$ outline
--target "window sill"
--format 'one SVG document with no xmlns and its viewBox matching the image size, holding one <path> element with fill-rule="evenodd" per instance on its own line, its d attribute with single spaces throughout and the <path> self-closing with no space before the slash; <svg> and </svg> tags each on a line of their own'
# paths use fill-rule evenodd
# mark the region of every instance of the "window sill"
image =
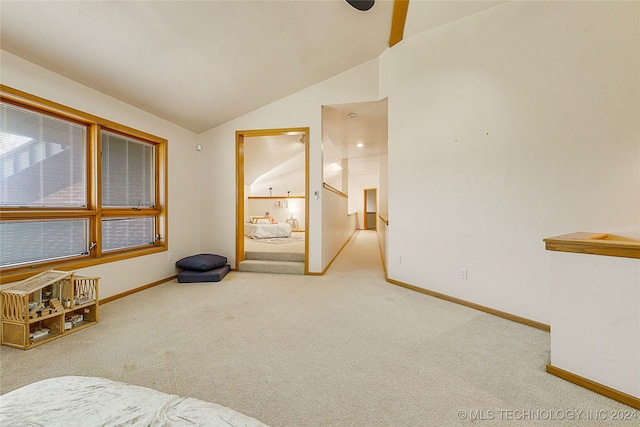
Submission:
<svg viewBox="0 0 640 427">
<path fill-rule="evenodd" d="M 152 254 L 168 250 L 166 246 L 155 246 L 150 248 L 136 249 L 105 254 L 98 258 L 85 257 L 64 262 L 58 262 L 44 263 L 31 266 L 19 267 L 12 269 L 8 269 L 0 274 L 0 285 L 25 279 L 41 272 L 51 269 L 66 271 L 74 270 L 93 266 Z"/>
</svg>

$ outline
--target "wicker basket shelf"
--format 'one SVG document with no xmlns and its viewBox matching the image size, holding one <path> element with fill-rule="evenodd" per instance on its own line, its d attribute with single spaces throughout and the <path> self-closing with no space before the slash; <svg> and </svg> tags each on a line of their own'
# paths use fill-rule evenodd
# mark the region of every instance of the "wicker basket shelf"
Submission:
<svg viewBox="0 0 640 427">
<path fill-rule="evenodd" d="M 16 283 L 0 292 L 2 336 L 2 344 L 23 349 L 28 349 L 92 325 L 98 323 L 98 278 L 76 276 L 71 272 L 49 270 Z"/>
</svg>

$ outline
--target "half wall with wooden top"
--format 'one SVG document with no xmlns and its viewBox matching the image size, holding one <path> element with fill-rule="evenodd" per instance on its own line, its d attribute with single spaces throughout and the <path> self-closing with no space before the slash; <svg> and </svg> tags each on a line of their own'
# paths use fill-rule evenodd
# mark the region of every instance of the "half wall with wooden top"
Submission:
<svg viewBox="0 0 640 427">
<path fill-rule="evenodd" d="M 551 337 L 551 361 L 547 367 L 548 372 L 636 408 L 640 409 L 640 240 L 604 233 L 590 233 L 580 232 L 543 239 L 547 250 L 551 251 L 551 304 L 552 308 Z"/>
</svg>

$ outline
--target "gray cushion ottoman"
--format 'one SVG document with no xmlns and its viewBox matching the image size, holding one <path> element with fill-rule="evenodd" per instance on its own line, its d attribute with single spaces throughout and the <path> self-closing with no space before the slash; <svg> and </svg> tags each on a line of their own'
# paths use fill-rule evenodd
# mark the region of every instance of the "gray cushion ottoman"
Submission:
<svg viewBox="0 0 640 427">
<path fill-rule="evenodd" d="M 217 282 L 223 279 L 230 270 L 229 264 L 206 271 L 199 271 L 185 270 L 178 274 L 177 277 L 179 283 L 187 283 L 210 282 Z"/>
</svg>

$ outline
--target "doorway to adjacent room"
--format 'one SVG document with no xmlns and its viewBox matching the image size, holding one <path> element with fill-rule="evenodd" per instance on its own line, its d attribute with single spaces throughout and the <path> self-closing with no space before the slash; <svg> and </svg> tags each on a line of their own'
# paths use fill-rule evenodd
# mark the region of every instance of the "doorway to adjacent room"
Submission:
<svg viewBox="0 0 640 427">
<path fill-rule="evenodd" d="M 304 240 L 301 256 L 300 270 L 306 273 L 307 267 L 307 224 L 306 215 L 308 204 L 306 197 L 308 189 L 308 148 L 309 128 L 286 128 L 284 129 L 246 130 L 236 132 L 236 219 L 237 223 L 236 242 L 236 258 L 239 269 L 241 262 L 245 261 L 248 250 L 256 252 L 255 248 L 246 248 L 247 244 L 252 245 L 258 242 L 245 238 L 245 224 L 249 216 L 260 215 L 270 216 L 282 224 L 290 224 L 295 234 Z M 278 253 L 296 244 L 278 245 L 264 243 L 261 247 L 269 249 L 260 252 Z M 263 243 L 269 240 L 288 240 L 286 239 L 262 239 Z"/>
<path fill-rule="evenodd" d="M 377 224 L 377 188 L 368 188 L 364 190 L 364 229 L 369 230 L 376 230 Z"/>
</svg>

